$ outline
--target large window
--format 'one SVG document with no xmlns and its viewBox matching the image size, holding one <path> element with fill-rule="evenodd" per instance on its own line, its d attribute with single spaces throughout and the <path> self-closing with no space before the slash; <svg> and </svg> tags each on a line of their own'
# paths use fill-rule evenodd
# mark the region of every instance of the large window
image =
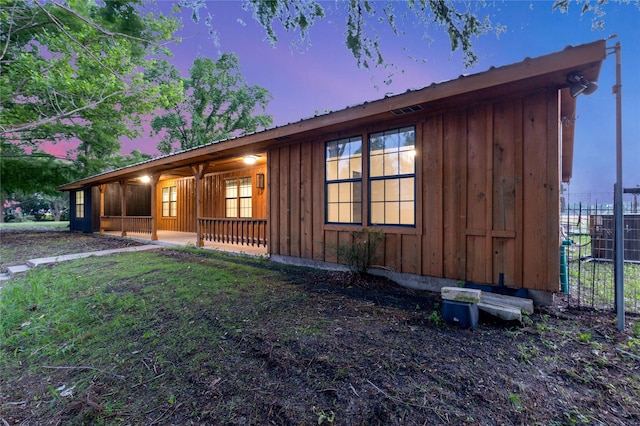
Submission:
<svg viewBox="0 0 640 426">
<path fill-rule="evenodd" d="M 245 178 L 233 179 L 225 179 L 225 216 L 229 218 L 237 217 L 246 218 L 252 218 L 252 181 L 251 177 L 243 177 Z"/>
<path fill-rule="evenodd" d="M 327 223 L 362 223 L 362 138 L 360 136 L 326 142 L 326 197 L 327 201 L 326 218 Z"/>
<path fill-rule="evenodd" d="M 162 187 L 162 217 L 177 217 L 177 186 L 171 186 L 169 187 Z"/>
<path fill-rule="evenodd" d="M 415 226 L 415 127 L 407 127 L 398 129 L 371 134 L 369 140 L 369 195 L 370 215 L 369 220 L 370 224 L 389 225 L 402 225 Z"/>
<path fill-rule="evenodd" d="M 84 190 L 80 190 L 75 193 L 75 208 L 76 218 L 80 219 L 85 217 L 84 210 L 85 212 L 85 203 Z"/>
</svg>

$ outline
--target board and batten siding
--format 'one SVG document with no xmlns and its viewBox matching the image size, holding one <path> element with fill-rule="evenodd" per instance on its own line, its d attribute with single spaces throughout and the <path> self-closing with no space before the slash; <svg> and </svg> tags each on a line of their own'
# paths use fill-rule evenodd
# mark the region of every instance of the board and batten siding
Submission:
<svg viewBox="0 0 640 426">
<path fill-rule="evenodd" d="M 542 90 L 525 96 L 438 112 L 421 111 L 412 115 L 416 129 L 416 228 L 379 226 L 385 233 L 384 243 L 377 256 L 376 264 L 395 271 L 486 284 L 498 284 L 502 275 L 504 285 L 557 292 L 559 279 L 560 137 L 560 91 Z M 377 124 L 375 128 L 359 129 L 313 137 L 305 141 L 273 148 L 268 151 L 269 223 L 269 251 L 273 254 L 333 262 L 337 261 L 335 247 L 351 241 L 352 233 L 367 225 L 325 225 L 325 161 L 324 146 L 326 141 L 361 133 L 366 137 L 368 133 L 407 125 L 407 116 Z M 365 157 L 363 184 L 363 218 L 367 218 L 368 174 Z"/>
<path fill-rule="evenodd" d="M 196 193 L 194 177 L 159 181 L 156 188 L 156 215 L 158 222 L 158 229 L 163 230 L 183 232 L 196 232 Z M 253 218 L 263 219 L 267 217 L 266 195 L 266 189 L 256 189 L 256 174 L 261 173 L 266 173 L 266 166 L 258 166 L 217 173 L 205 174 L 202 180 L 202 217 L 215 218 L 225 218 L 225 180 L 233 178 L 252 177 L 252 210 Z M 162 188 L 176 186 L 177 190 L 177 213 L 175 217 L 162 217 Z"/>
</svg>

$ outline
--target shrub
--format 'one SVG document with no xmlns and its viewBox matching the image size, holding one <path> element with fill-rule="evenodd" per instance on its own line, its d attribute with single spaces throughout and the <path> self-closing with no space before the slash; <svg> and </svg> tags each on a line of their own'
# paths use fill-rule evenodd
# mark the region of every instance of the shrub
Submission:
<svg viewBox="0 0 640 426">
<path fill-rule="evenodd" d="M 384 240 L 385 236 L 384 232 L 376 229 L 372 230 L 368 229 L 361 230 L 352 232 L 351 242 L 338 245 L 336 251 L 338 262 L 345 264 L 352 270 L 359 273 L 364 273 L 372 266 L 378 248 Z"/>
</svg>

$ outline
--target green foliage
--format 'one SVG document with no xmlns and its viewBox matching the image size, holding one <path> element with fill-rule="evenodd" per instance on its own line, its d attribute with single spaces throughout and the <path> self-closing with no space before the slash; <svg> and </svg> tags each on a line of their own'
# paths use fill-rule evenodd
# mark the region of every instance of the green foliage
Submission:
<svg viewBox="0 0 640 426">
<path fill-rule="evenodd" d="M 483 17 L 478 16 L 482 3 L 434 0 L 409 1 L 400 3 L 365 0 L 356 0 L 347 2 L 337 3 L 337 7 L 346 6 L 345 44 L 356 60 L 359 67 L 368 68 L 388 65 L 383 57 L 378 28 L 387 25 L 395 35 L 404 34 L 409 31 L 402 28 L 402 23 L 411 20 L 418 23 L 410 29 L 420 28 L 428 40 L 428 31 L 436 27 L 448 35 L 452 51 L 461 50 L 464 64 L 471 67 L 479 59 L 473 50 L 473 41 L 477 37 L 493 31 L 498 34 L 506 30 L 501 26 L 493 26 L 488 15 Z M 277 38 L 274 28 L 274 22 L 279 21 L 286 31 L 299 31 L 301 41 L 308 40 L 309 29 L 317 20 L 325 17 L 325 11 L 320 2 L 287 0 L 271 1 L 250 0 L 247 4 L 252 8 L 254 17 L 266 31 L 267 39 L 275 43 Z"/>
<path fill-rule="evenodd" d="M 604 6 L 610 1 L 606 0 L 555 0 L 552 6 L 553 11 L 558 10 L 563 13 L 568 13 L 571 3 L 574 2 L 581 10 L 580 15 L 591 14 L 593 15 L 592 22 L 592 30 L 604 30 L 605 21 L 604 20 L 605 13 Z M 622 0 L 622 2 L 629 3 L 631 0 Z M 638 5 L 637 0 L 636 1 L 636 5 Z"/>
<path fill-rule="evenodd" d="M 320 425 L 327 424 L 331 425 L 334 424 L 335 420 L 335 414 L 331 409 L 328 413 L 324 410 L 314 407 L 314 412 L 317 416 L 317 424 Z"/>
<path fill-rule="evenodd" d="M 444 320 L 442 316 L 441 311 L 439 304 L 435 304 L 434 309 L 431 313 L 427 318 L 427 320 L 436 326 L 440 326 L 444 324 Z"/>
<path fill-rule="evenodd" d="M 167 155 L 178 145 L 180 150 L 188 149 L 266 128 L 273 123 L 272 117 L 266 114 L 254 114 L 257 109 L 264 111 L 271 97 L 268 91 L 261 87 L 248 85 L 241 74 L 238 58 L 233 54 L 224 54 L 216 61 L 206 58 L 197 58 L 190 70 L 190 78 L 180 80 L 186 92 L 184 99 L 165 100 L 165 113 L 157 116 L 152 121 L 152 128 L 155 134 L 165 134 L 157 148 Z M 153 77 L 155 81 L 172 80 L 178 74 L 167 62 L 158 61 L 157 74 Z"/>
<path fill-rule="evenodd" d="M 316 19 L 321 19 L 325 17 L 324 8 L 317 1 L 293 1 L 289 0 L 277 1 L 249 0 L 247 3 L 254 9 L 254 18 L 260 23 L 267 33 L 267 38 L 273 45 L 277 40 L 277 36 L 273 27 L 275 21 L 278 21 L 286 31 L 295 30 L 299 30 L 301 35 L 302 41 L 307 38 L 309 28 L 313 25 Z"/>
<path fill-rule="evenodd" d="M 180 91 L 179 87 L 169 82 L 163 85 L 151 84 L 140 71 L 152 67 L 146 56 L 167 54 L 168 50 L 159 44 L 170 40 L 172 33 L 178 29 L 178 23 L 172 18 L 145 11 L 146 3 L 141 0 L 131 2 L 122 0 L 103 2 L 84 0 L 69 2 L 54 2 L 3 0 L 0 15 L 0 39 L 4 47 L 0 54 L 0 141 L 14 143 L 27 153 L 45 142 L 79 140 L 79 145 L 72 155 L 82 176 L 99 173 L 108 165 L 108 159 L 119 151 L 121 136 L 136 136 L 139 116 L 154 111 L 162 94 Z"/>
<path fill-rule="evenodd" d="M 339 244 L 336 248 L 336 254 L 339 262 L 348 266 L 351 270 L 361 273 L 365 272 L 372 266 L 379 247 L 384 241 L 385 235 L 383 231 L 378 229 L 363 229 L 358 231 L 353 231 L 351 241 Z"/>
<path fill-rule="evenodd" d="M 120 168 L 146 161 L 151 160 L 152 156 L 148 154 L 143 153 L 138 150 L 133 150 L 130 154 L 126 155 L 117 155 L 111 158 L 109 162 L 109 165 L 114 168 Z"/>
<path fill-rule="evenodd" d="M 592 338 L 592 337 L 591 333 L 579 333 L 581 332 L 577 333 L 577 340 L 582 343 L 590 343 Z"/>
<path fill-rule="evenodd" d="M 513 406 L 516 411 L 521 411 L 522 409 L 522 399 L 520 395 L 513 393 L 512 393 L 508 395 L 508 399 L 509 401 Z"/>
<path fill-rule="evenodd" d="M 525 343 L 518 343 L 517 346 L 519 353 L 518 360 L 527 363 L 531 363 L 531 360 L 539 355 L 540 355 L 540 350 L 534 344 L 528 345 Z"/>
<path fill-rule="evenodd" d="M 34 151 L 28 154 L 21 148 L 10 143 L 0 141 L 0 194 L 3 199 L 11 199 L 14 194 L 27 194 L 38 192 L 42 194 L 53 195 L 57 194 L 56 186 L 63 184 L 77 176 L 73 165 L 67 161 L 60 160 L 44 152 Z"/>
</svg>

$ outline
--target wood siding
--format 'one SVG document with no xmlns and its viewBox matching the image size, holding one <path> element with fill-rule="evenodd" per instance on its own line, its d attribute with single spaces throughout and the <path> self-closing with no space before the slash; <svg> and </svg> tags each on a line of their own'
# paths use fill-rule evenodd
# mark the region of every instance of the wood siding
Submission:
<svg viewBox="0 0 640 426">
<path fill-rule="evenodd" d="M 559 188 L 561 171 L 559 139 L 560 97 L 558 90 L 534 92 L 525 96 L 445 111 L 421 112 L 364 128 L 343 130 L 268 150 L 270 253 L 332 262 L 336 262 L 335 247 L 352 239 L 352 233 L 367 225 L 325 225 L 324 142 L 361 133 L 365 142 L 369 133 L 409 125 L 416 125 L 416 228 L 380 227 L 386 233 L 384 245 L 376 261 L 395 271 L 487 284 L 497 284 L 502 279 L 504 285 L 557 292 L 559 285 Z M 363 183 L 363 217 L 367 217 L 368 173 L 365 160 Z"/>
<path fill-rule="evenodd" d="M 196 232 L 196 202 L 195 177 L 184 178 L 159 181 L 156 188 L 157 202 L 155 213 L 158 221 L 158 229 L 163 230 L 183 232 Z M 203 217 L 214 218 L 225 218 L 225 179 L 252 177 L 252 210 L 253 218 L 267 218 L 266 189 L 256 189 L 256 174 L 261 173 L 266 173 L 266 166 L 256 166 L 220 173 L 205 174 L 202 180 L 202 203 Z M 175 217 L 162 217 L 162 188 L 175 186 L 177 190 L 177 213 Z"/>
</svg>

